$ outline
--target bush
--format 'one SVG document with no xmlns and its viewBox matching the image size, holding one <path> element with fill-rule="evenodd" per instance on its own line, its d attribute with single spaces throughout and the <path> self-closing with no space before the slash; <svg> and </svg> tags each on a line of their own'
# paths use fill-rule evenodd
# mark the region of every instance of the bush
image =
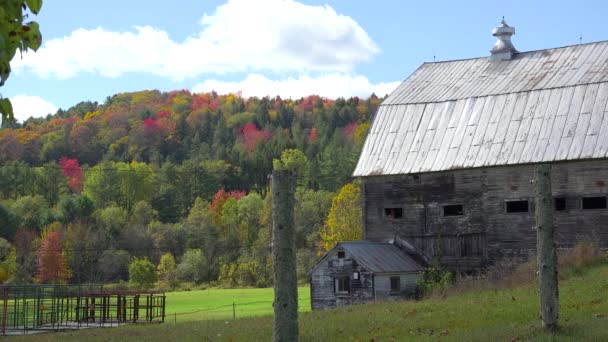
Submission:
<svg viewBox="0 0 608 342">
<path fill-rule="evenodd" d="M 159 280 L 168 286 L 173 289 L 178 285 L 176 265 L 174 257 L 171 253 L 166 253 L 160 257 L 160 261 L 157 267 L 157 275 Z"/>
<path fill-rule="evenodd" d="M 418 288 L 422 293 L 424 295 L 430 294 L 437 291 L 442 292 L 446 290 L 453 282 L 453 274 L 448 270 L 442 266 L 431 266 L 426 268 L 423 272 L 423 277 L 417 281 Z"/>
</svg>

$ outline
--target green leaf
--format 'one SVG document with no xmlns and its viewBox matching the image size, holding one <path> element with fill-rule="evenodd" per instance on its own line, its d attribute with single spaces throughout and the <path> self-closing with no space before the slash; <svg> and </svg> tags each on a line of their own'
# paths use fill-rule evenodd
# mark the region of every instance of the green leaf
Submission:
<svg viewBox="0 0 608 342">
<path fill-rule="evenodd" d="M 42 6 L 43 1 L 41 0 L 25 0 L 26 3 L 32 13 L 37 14 L 38 14 Z"/>
<path fill-rule="evenodd" d="M 42 41 L 41 34 L 39 28 L 39 24 L 33 21 L 26 24 L 23 28 L 23 40 L 25 48 L 30 48 L 35 51 L 40 47 Z"/>
<path fill-rule="evenodd" d="M 14 117 L 13 108 L 11 103 L 9 99 L 5 98 L 1 99 L 0 100 L 0 112 L 2 115 L 2 120 L 4 121 L 8 119 L 8 121 L 13 121 Z"/>
</svg>

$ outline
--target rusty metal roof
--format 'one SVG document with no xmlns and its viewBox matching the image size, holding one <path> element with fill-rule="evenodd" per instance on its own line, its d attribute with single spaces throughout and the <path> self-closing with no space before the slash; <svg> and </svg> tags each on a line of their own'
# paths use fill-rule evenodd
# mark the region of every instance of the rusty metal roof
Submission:
<svg viewBox="0 0 608 342">
<path fill-rule="evenodd" d="M 396 246 L 390 243 L 371 242 L 365 241 L 359 242 L 343 242 L 338 244 L 353 258 L 368 269 L 370 272 L 377 273 L 419 272 L 425 268 Z"/>
<path fill-rule="evenodd" d="M 495 61 L 489 57 L 424 64 L 399 86 L 381 105 L 375 117 L 353 176 L 367 176 L 432 172 L 455 169 L 556 161 L 608 158 L 608 41 L 599 42 L 516 54 L 511 60 Z"/>
</svg>

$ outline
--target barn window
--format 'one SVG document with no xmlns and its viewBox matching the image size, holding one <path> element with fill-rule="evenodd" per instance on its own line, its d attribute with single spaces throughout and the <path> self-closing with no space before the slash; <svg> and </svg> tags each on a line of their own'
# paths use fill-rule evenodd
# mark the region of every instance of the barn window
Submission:
<svg viewBox="0 0 608 342">
<path fill-rule="evenodd" d="M 348 276 L 344 276 L 346 277 L 336 277 L 334 281 L 335 281 L 335 293 L 338 294 L 348 294 L 350 291 L 350 280 Z"/>
<path fill-rule="evenodd" d="M 360 278 L 360 273 L 358 272 L 353 272 L 353 280 L 359 280 Z"/>
<path fill-rule="evenodd" d="M 528 212 L 529 210 L 528 206 L 528 201 L 526 200 L 515 200 L 511 201 L 506 201 L 506 212 L 509 213 L 513 213 Z"/>
<path fill-rule="evenodd" d="M 562 211 L 566 210 L 566 198 L 562 197 L 558 197 L 554 199 L 554 207 L 555 211 Z"/>
<path fill-rule="evenodd" d="M 337 255 L 339 259 L 341 259 L 345 258 L 345 252 L 343 251 L 338 251 Z"/>
<path fill-rule="evenodd" d="M 394 277 L 390 277 L 390 285 L 391 293 L 396 293 L 400 292 L 400 277 L 398 276 L 392 276 Z"/>
<path fill-rule="evenodd" d="M 443 206 L 443 215 L 446 216 L 462 216 L 464 213 L 463 209 L 463 205 L 445 205 L 447 206 Z"/>
<path fill-rule="evenodd" d="M 582 209 L 603 209 L 607 208 L 607 201 L 605 196 L 600 196 L 596 197 L 583 197 L 582 200 Z"/>
<path fill-rule="evenodd" d="M 390 208 L 385 208 L 385 217 L 388 219 L 402 219 L 403 217 L 403 208 L 397 207 L 394 207 Z"/>
</svg>

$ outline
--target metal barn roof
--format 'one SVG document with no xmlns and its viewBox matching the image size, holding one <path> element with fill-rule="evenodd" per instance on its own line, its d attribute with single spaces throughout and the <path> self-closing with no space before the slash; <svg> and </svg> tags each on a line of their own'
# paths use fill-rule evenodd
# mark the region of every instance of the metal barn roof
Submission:
<svg viewBox="0 0 608 342">
<path fill-rule="evenodd" d="M 493 60 L 489 57 L 423 64 L 384 101 L 378 110 L 361 154 L 354 176 L 390 175 L 432 172 L 456 169 L 582 159 L 608 158 L 608 41 L 599 42 L 516 54 L 509 60 Z"/>
<path fill-rule="evenodd" d="M 360 241 L 362 242 L 343 242 L 339 244 L 344 250 L 356 260 L 367 268 L 370 272 L 377 273 L 382 273 L 415 272 L 421 271 L 425 268 L 393 244 L 387 243 Z"/>
</svg>

